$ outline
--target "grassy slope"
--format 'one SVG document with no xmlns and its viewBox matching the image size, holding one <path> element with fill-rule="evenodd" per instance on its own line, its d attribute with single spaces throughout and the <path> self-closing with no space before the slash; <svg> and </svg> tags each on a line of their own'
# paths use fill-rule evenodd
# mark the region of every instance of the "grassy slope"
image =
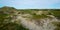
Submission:
<svg viewBox="0 0 60 30">
<path fill-rule="evenodd" d="M 23 15 L 24 13 L 28 13 L 31 14 L 33 16 L 32 18 L 34 19 L 46 18 L 47 16 L 43 14 L 43 15 L 37 15 L 32 12 L 41 10 L 41 11 L 47 11 L 47 10 L 50 10 L 51 13 L 54 13 L 52 15 L 54 15 L 56 17 L 60 18 L 60 10 L 58 9 L 58 10 L 55 10 L 55 9 L 27 9 L 27 10 L 17 10 L 17 11 L 23 12 Z M 10 8 L 9 7 L 7 8 L 7 7 L 0 8 L 0 10 L 2 10 L 3 12 L 0 11 L 0 21 L 1 23 L 0 23 L 2 27 L 4 26 L 4 27 L 6 27 L 5 30 L 7 29 L 7 26 L 4 26 L 5 25 L 5 23 L 3 23 L 3 22 L 6 22 L 4 21 L 6 19 L 6 16 L 8 16 L 8 14 L 1 14 L 6 11 L 7 12 L 8 11 L 8 12 L 11 12 L 12 10 L 16 10 L 15 8 L 12 7 L 12 8 Z M 29 30 L 25 28 L 22 25 L 17 25 L 13 23 L 14 24 L 10 23 L 10 24 L 8 24 L 9 26 L 8 27 L 11 27 L 11 25 L 13 25 L 13 27 L 15 26 L 15 28 L 13 28 L 17 30 L 18 29 L 18 30 Z M 1 30 L 3 30 L 4 28 L 2 28 L 0 27 Z M 60 26 L 60 23 L 57 25 Z M 60 28 L 60 27 L 59 28 L 57 28 L 57 30 L 59 29 L 60 30 L 59 28 Z M 10 18 L 7 18 L 11 20 Z M 57 23 L 55 23 L 55 26 Z M 8 10 L 7 10 L 8 9 Z M 10 11 L 11 10 L 11 11 Z M 3 22 L 2 21 L 3 21 Z M 9 22 L 9 21 L 8 22 Z M 3 24 L 2 23 L 3 23 Z M 7 24 L 7 23 L 6 23 Z M 3 25 L 3 26 L 2 25 Z"/>
</svg>

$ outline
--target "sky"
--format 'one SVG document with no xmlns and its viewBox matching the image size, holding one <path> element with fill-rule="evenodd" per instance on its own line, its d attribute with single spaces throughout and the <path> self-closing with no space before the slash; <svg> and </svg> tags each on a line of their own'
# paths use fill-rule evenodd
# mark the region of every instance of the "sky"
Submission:
<svg viewBox="0 0 60 30">
<path fill-rule="evenodd" d="M 14 7 L 18 9 L 43 9 L 50 8 L 48 9 L 53 8 L 51 9 L 59 8 L 60 10 L 60 0 L 0 0 L 0 7 L 7 6 Z"/>
</svg>

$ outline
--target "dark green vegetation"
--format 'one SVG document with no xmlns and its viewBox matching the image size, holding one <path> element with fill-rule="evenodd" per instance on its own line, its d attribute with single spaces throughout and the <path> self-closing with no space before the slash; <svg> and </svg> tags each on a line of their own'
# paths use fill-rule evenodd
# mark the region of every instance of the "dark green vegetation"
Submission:
<svg viewBox="0 0 60 30">
<path fill-rule="evenodd" d="M 43 15 L 45 14 L 39 15 L 33 14 L 33 17 L 31 18 L 36 19 L 47 18 L 49 16 Z"/>
<path fill-rule="evenodd" d="M 53 15 L 59 19 L 60 19 L 60 10 L 55 10 L 53 11 L 52 9 L 51 13 L 53 13 Z"/>
<path fill-rule="evenodd" d="M 45 15 L 53 15 L 58 18 L 60 19 L 60 9 L 16 9 L 12 7 L 8 7 L 7 6 L 0 8 L 0 30 L 30 30 L 26 28 L 21 25 L 22 24 L 19 25 L 16 23 L 11 22 L 11 20 L 12 20 L 15 13 L 18 12 L 22 14 L 31 14 L 33 16 L 32 19 L 38 19 L 42 18 L 46 18 L 49 17 Z M 36 15 L 34 12 L 36 11 L 37 14 L 37 11 L 49 11 L 48 14 Z M 60 22 L 56 23 L 58 22 L 55 23 L 54 21 L 54 25 L 56 25 L 58 27 L 54 30 L 60 30 Z M 12 16 L 12 17 L 11 18 L 11 16 Z"/>
</svg>

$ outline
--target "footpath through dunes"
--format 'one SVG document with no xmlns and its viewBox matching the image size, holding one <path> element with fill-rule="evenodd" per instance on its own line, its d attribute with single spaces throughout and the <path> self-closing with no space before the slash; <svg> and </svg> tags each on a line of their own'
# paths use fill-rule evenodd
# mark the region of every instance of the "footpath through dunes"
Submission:
<svg viewBox="0 0 60 30">
<path fill-rule="evenodd" d="M 54 30 L 55 28 L 55 27 L 51 22 L 55 21 L 59 21 L 54 17 L 51 19 L 48 18 L 44 19 L 40 19 L 40 23 L 39 21 L 40 25 L 35 24 L 39 22 L 34 21 L 36 20 L 30 21 L 31 20 L 27 18 L 23 18 L 22 15 L 18 15 L 17 17 L 17 21 L 21 20 L 20 21 L 20 22 L 22 25 L 30 30 Z"/>
<path fill-rule="evenodd" d="M 35 24 L 33 23 L 35 22 L 28 21 L 27 18 L 23 18 L 22 16 L 18 16 L 17 20 L 18 19 L 20 19 L 21 23 L 24 27 L 29 28 L 31 30 L 40 30 L 43 29 Z"/>
</svg>

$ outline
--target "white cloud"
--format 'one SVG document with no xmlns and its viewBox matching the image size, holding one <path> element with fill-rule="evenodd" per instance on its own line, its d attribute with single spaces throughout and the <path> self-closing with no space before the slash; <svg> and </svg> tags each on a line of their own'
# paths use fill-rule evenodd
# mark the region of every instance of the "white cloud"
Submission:
<svg viewBox="0 0 60 30">
<path fill-rule="evenodd" d="M 25 5 L 42 5 L 40 6 L 49 5 L 59 3 L 60 3 L 60 0 L 24 0 L 20 1 L 20 0 L 17 2 L 13 2 L 18 4 L 22 5 L 20 4 Z M 18 0 L 16 0 L 16 1 L 17 1 Z"/>
<path fill-rule="evenodd" d="M 16 7 L 14 6 L 23 7 L 28 7 L 26 8 L 31 7 L 37 8 L 42 7 L 40 8 L 44 7 L 48 7 L 52 5 L 60 3 L 60 0 L 2 0 L 0 3 L 2 3 L 9 6 L 12 6 Z"/>
<path fill-rule="evenodd" d="M 40 5 L 38 4 L 43 5 L 48 5 L 58 3 L 60 3 L 60 0 L 5 0 L 7 1 L 3 0 L 5 2 L 3 3 L 12 4 L 16 4 L 21 5 L 19 4 L 30 5 Z"/>
</svg>

